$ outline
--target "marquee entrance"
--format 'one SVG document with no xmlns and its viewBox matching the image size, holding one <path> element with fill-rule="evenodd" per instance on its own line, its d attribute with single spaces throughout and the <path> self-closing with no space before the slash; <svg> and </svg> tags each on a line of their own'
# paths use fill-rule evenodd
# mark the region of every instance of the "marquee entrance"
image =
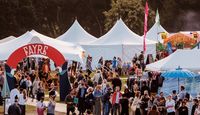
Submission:
<svg viewBox="0 0 200 115">
<path fill-rule="evenodd" d="M 44 44 L 38 43 L 32 43 L 34 44 L 29 44 L 21 47 L 16 50 L 10 55 L 8 59 L 5 67 L 6 71 L 6 73 L 11 73 L 11 70 L 16 68 L 18 63 L 19 62 L 24 58 L 31 56 L 37 55 L 41 55 L 49 57 L 52 60 L 56 63 L 56 65 L 62 68 L 62 73 L 64 73 L 60 75 L 60 100 L 63 101 L 64 101 L 65 97 L 69 92 L 71 88 L 68 78 L 67 69 L 67 62 L 66 62 L 64 57 L 58 50 L 51 46 Z M 7 74 L 7 77 L 8 83 L 10 90 L 14 88 L 14 78 L 10 77 L 9 78 Z"/>
</svg>

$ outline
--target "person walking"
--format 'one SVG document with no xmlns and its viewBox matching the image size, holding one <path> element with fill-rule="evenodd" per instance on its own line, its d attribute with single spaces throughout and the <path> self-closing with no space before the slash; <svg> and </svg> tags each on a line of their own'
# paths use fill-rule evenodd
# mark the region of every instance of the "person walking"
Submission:
<svg viewBox="0 0 200 115">
<path fill-rule="evenodd" d="M 20 115 L 25 115 L 26 111 L 26 105 L 27 97 L 26 90 L 25 90 L 21 88 L 20 90 L 19 101 L 19 105 L 21 109 L 21 113 L 23 113 Z"/>
<path fill-rule="evenodd" d="M 148 102 L 150 99 L 149 94 L 147 90 L 145 90 L 144 93 L 145 94 L 141 96 L 141 105 L 140 106 L 142 115 L 147 115 L 148 106 Z"/>
<path fill-rule="evenodd" d="M 67 105 L 67 115 L 71 115 L 70 114 L 71 111 L 72 115 L 75 114 L 75 105 L 74 100 L 76 96 L 76 91 L 74 89 L 69 93 L 71 94 L 68 94 L 65 98 L 65 102 Z"/>
<path fill-rule="evenodd" d="M 47 115 L 55 115 L 55 108 L 56 104 L 55 99 L 56 95 L 54 91 L 50 91 L 52 92 L 49 92 L 49 102 L 47 108 Z"/>
<path fill-rule="evenodd" d="M 180 86 L 180 90 L 181 90 L 178 95 L 178 99 L 182 99 L 183 100 L 185 98 L 186 94 L 185 87 L 184 86 Z"/>
<path fill-rule="evenodd" d="M 91 114 L 93 110 L 94 102 L 93 88 L 91 87 L 89 87 L 87 91 L 86 97 L 85 102 L 86 100 L 86 104 L 87 114 Z"/>
<path fill-rule="evenodd" d="M 36 77 L 34 81 L 33 80 L 32 89 L 32 102 L 34 101 L 36 94 L 37 96 L 37 91 L 39 87 L 40 80 L 39 77 Z"/>
<path fill-rule="evenodd" d="M 82 79 L 81 83 L 80 88 L 79 88 L 77 97 L 78 99 L 78 105 L 79 115 L 83 115 L 86 109 L 85 104 L 85 96 L 87 92 L 87 89 L 85 85 L 85 83 Z"/>
<path fill-rule="evenodd" d="M 188 106 L 187 108 L 186 103 L 187 102 L 183 101 L 182 102 L 181 108 L 180 106 L 178 110 L 179 114 L 180 115 L 188 115 Z"/>
<path fill-rule="evenodd" d="M 42 96 L 41 95 L 40 100 L 39 99 L 36 106 L 37 108 L 37 115 L 44 115 L 44 111 L 46 110 L 46 104 L 44 102 L 44 96 Z"/>
<path fill-rule="evenodd" d="M 111 107 L 110 98 L 112 89 L 109 87 L 106 92 L 103 96 L 102 100 L 103 104 L 103 115 L 109 115 Z"/>
<path fill-rule="evenodd" d="M 93 93 L 95 99 L 94 106 L 94 115 L 101 115 L 101 102 L 102 94 L 101 85 L 97 85 Z"/>
<path fill-rule="evenodd" d="M 171 95 L 169 95 L 168 98 L 167 102 L 166 100 L 166 105 L 165 106 L 167 109 L 167 114 L 170 115 L 175 115 L 175 101 L 173 100 Z"/>
<path fill-rule="evenodd" d="M 191 115 L 194 115 L 194 113 L 196 109 L 197 107 L 198 109 L 198 103 L 199 105 L 198 100 L 199 99 L 193 99 L 193 104 L 191 112 Z"/>
<path fill-rule="evenodd" d="M 120 115 L 120 100 L 122 97 L 122 93 L 120 92 L 120 88 L 121 87 L 117 86 L 114 93 L 113 92 L 112 99 L 112 110 L 111 114 L 114 115 Z"/>
<path fill-rule="evenodd" d="M 18 86 L 17 84 L 16 84 L 14 89 L 11 90 L 10 95 L 10 100 L 11 104 L 14 104 L 15 102 L 15 98 L 17 95 L 17 99 L 19 97 L 20 93 L 18 89 L 17 90 Z"/>
<path fill-rule="evenodd" d="M 140 98 L 140 93 L 138 90 L 135 94 L 135 96 L 131 105 L 131 115 L 141 115 L 140 108 L 141 99 Z"/>
<path fill-rule="evenodd" d="M 199 104 L 194 113 L 194 115 L 200 115 L 200 104 Z"/>
<path fill-rule="evenodd" d="M 18 97 L 16 94 L 14 101 L 14 103 L 9 106 L 8 111 L 8 115 L 22 115 L 22 114 L 18 101 Z"/>
</svg>

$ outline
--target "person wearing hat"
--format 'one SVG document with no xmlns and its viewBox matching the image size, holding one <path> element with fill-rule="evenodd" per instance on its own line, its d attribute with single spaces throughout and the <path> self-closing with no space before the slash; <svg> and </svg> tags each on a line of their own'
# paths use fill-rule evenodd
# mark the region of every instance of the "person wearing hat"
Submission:
<svg viewBox="0 0 200 115">
<path fill-rule="evenodd" d="M 11 105 L 9 106 L 8 111 L 8 115 L 21 115 L 22 114 L 21 111 L 20 107 L 18 103 L 18 97 L 19 96 L 15 95 L 15 101 L 14 99 L 15 102 Z"/>
</svg>

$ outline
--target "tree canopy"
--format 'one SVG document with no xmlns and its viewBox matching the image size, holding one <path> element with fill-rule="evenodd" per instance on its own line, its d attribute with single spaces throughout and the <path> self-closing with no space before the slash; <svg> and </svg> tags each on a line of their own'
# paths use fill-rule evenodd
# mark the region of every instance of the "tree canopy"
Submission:
<svg viewBox="0 0 200 115">
<path fill-rule="evenodd" d="M 113 26 L 117 19 L 122 18 L 124 22 L 128 25 L 130 29 L 137 33 L 141 35 L 143 34 L 144 16 L 144 12 L 145 6 L 142 0 L 112 0 L 111 7 L 112 8 L 108 11 L 106 11 L 104 12 L 105 18 L 105 30 L 107 31 Z M 152 25 L 153 22 L 155 17 L 155 12 L 150 9 L 149 10 L 149 17 L 148 19 L 149 25 Z"/>
<path fill-rule="evenodd" d="M 0 39 L 4 38 L 8 36 L 13 35 L 17 37 L 29 30 L 34 29 L 39 32 L 46 35 L 53 37 L 57 37 L 65 32 L 72 24 L 76 17 L 84 29 L 94 36 L 98 37 L 106 33 L 108 29 L 112 26 L 120 16 L 125 22 L 132 30 L 138 34 L 142 35 L 143 33 L 144 10 L 145 2 L 147 0 L 0 0 L 0 35 Z M 153 24 L 155 16 L 155 12 L 157 8 L 159 9 L 160 19 L 161 24 L 167 31 L 171 32 L 175 32 L 183 30 L 200 30 L 200 22 L 199 24 L 200 16 L 200 8 L 199 0 L 148 0 L 150 11 L 149 19 L 148 23 L 149 29 Z"/>
</svg>

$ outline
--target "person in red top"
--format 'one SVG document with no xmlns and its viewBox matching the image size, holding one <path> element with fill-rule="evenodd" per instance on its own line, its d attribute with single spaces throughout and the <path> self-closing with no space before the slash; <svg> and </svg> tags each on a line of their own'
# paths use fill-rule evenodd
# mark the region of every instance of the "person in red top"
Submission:
<svg viewBox="0 0 200 115">
<path fill-rule="evenodd" d="M 116 114 L 120 115 L 120 100 L 122 97 L 122 93 L 120 92 L 120 88 L 121 87 L 117 86 L 114 93 L 113 92 L 112 99 L 112 110 L 111 114 L 114 115 L 118 115 Z"/>
</svg>

